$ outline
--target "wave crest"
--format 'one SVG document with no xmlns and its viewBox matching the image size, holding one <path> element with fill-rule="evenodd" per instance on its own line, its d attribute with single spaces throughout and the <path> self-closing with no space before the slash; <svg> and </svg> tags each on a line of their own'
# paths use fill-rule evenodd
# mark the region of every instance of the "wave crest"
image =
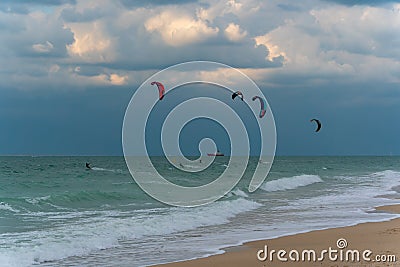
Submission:
<svg viewBox="0 0 400 267">
<path fill-rule="evenodd" d="M 302 175 L 297 176 L 282 178 L 266 182 L 260 187 L 263 190 L 267 192 L 283 191 L 288 190 L 295 189 L 299 187 L 310 185 L 316 183 L 323 182 L 323 180 L 317 175 L 308 175 L 304 174 Z"/>
</svg>

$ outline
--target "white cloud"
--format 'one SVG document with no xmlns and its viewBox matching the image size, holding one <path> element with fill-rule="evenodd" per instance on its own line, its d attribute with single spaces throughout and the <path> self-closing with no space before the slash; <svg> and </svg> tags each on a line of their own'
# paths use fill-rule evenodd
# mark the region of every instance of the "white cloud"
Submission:
<svg viewBox="0 0 400 267">
<path fill-rule="evenodd" d="M 330 7 L 323 9 L 314 9 L 309 12 L 314 18 L 321 30 L 320 38 L 324 45 L 332 49 L 343 50 L 349 51 L 355 53 L 376 55 L 377 56 L 395 56 L 400 59 L 400 39 L 398 38 L 400 26 L 400 15 L 398 10 L 397 12 L 394 4 L 392 8 L 362 6 L 346 7 L 341 6 L 337 7 Z"/>
<path fill-rule="evenodd" d="M 242 78 L 242 77 L 238 75 L 236 70 L 229 68 L 219 68 L 214 70 L 208 71 L 201 71 L 197 74 L 199 78 L 199 80 L 206 81 L 212 81 L 225 86 L 238 86 L 238 80 L 239 82 Z"/>
<path fill-rule="evenodd" d="M 60 70 L 60 66 L 57 64 L 52 65 L 49 69 L 49 73 L 55 73 L 59 71 Z"/>
<path fill-rule="evenodd" d="M 117 74 L 113 73 L 114 74 L 110 74 L 109 79 L 110 83 L 114 85 L 123 85 L 127 84 L 128 78 L 128 76 L 126 75 L 121 76 Z"/>
<path fill-rule="evenodd" d="M 108 73 L 104 72 L 93 75 L 88 76 L 86 75 L 82 75 L 74 69 L 70 69 L 64 71 L 57 77 L 58 79 L 68 77 L 72 77 L 74 81 L 69 81 L 68 84 L 72 84 L 77 83 L 80 87 L 93 86 L 120 86 L 127 85 L 130 80 L 130 75 L 128 74 Z M 103 70 L 106 71 L 108 70 Z"/>
<path fill-rule="evenodd" d="M 336 5 L 318 9 L 313 9 L 308 13 L 299 13 L 291 19 L 286 20 L 283 24 L 263 35 L 255 37 L 256 45 L 266 47 L 268 51 L 265 59 L 270 60 L 279 57 L 284 57 L 284 64 L 282 69 L 275 69 L 268 73 L 268 77 L 285 75 L 287 78 L 293 76 L 313 79 L 329 81 L 333 77 L 346 77 L 352 80 L 365 80 L 369 79 L 395 81 L 400 71 L 394 71 L 399 66 L 400 52 L 400 39 L 394 37 L 400 26 L 400 16 L 390 8 L 361 6 L 348 7 Z"/>
<path fill-rule="evenodd" d="M 97 62 L 109 62 L 114 60 L 116 52 L 114 51 L 115 39 L 107 34 L 102 23 L 97 21 L 93 22 L 79 23 L 71 23 L 66 26 L 73 32 L 74 36 L 74 42 L 66 47 L 69 54 L 73 57 L 79 57 L 82 61 Z"/>
<path fill-rule="evenodd" d="M 36 44 L 32 45 L 33 50 L 39 53 L 48 53 L 52 51 L 54 47 L 52 43 L 48 41 L 47 41 L 43 44 Z"/>
<path fill-rule="evenodd" d="M 197 9 L 197 15 L 200 19 L 212 22 L 217 18 L 228 16 L 232 18 L 232 14 L 233 15 L 241 19 L 244 19 L 249 16 L 258 12 L 263 4 L 263 1 L 253 0 L 245 0 L 239 1 L 233 0 L 215 1 L 210 0 L 204 1 L 208 4 L 207 8 L 202 7 Z"/>
<path fill-rule="evenodd" d="M 247 34 L 247 32 L 241 29 L 239 25 L 232 23 L 231 23 L 226 27 L 224 32 L 226 37 L 231 41 L 236 42 L 241 41 Z"/>
<path fill-rule="evenodd" d="M 165 43 L 172 46 L 181 46 L 185 45 L 204 41 L 211 37 L 218 35 L 219 29 L 217 28 L 209 27 L 206 22 L 200 19 L 194 18 L 186 14 L 177 12 L 169 11 L 165 11 L 149 19 L 145 23 L 145 27 L 147 31 L 152 32 L 158 32 L 162 37 Z"/>
<path fill-rule="evenodd" d="M 329 81 L 333 79 L 385 80 L 395 82 L 399 80 L 400 43 L 399 32 L 400 27 L 399 4 L 387 4 L 383 6 L 345 6 L 326 1 L 306 0 L 295 5 L 291 1 L 282 0 L 278 3 L 258 0 L 234 0 L 189 2 L 184 5 L 134 5 L 129 8 L 110 0 L 89 1 L 77 0 L 75 4 L 60 5 L 53 8 L 51 12 L 34 11 L 27 14 L 13 14 L 3 13 L 0 17 L 0 60 L 7 63 L 7 72 L 13 74 L 16 81 L 23 71 L 25 76 L 47 76 L 49 71 L 62 82 L 89 84 L 93 83 L 122 85 L 132 81 L 131 77 L 145 69 L 152 73 L 158 68 L 190 60 L 214 60 L 241 68 L 258 79 L 278 84 L 293 80 L 306 83 L 308 79 Z M 73 80 L 78 75 L 85 78 Z M 63 68 L 72 70 L 67 72 Z"/>
<path fill-rule="evenodd" d="M 272 36 L 273 34 L 272 32 L 262 36 L 258 36 L 254 38 L 255 42 L 256 42 L 256 46 L 265 46 L 268 51 L 268 56 L 267 54 L 266 59 L 272 61 L 276 58 L 282 56 L 287 62 L 288 58 L 286 54 L 283 50 L 283 48 L 280 48 L 276 41 L 275 40 L 275 44 Z"/>
</svg>

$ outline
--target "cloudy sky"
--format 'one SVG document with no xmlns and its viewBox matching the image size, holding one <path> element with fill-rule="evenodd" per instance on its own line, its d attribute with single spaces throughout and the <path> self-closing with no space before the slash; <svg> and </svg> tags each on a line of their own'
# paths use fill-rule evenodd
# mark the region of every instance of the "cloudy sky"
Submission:
<svg viewBox="0 0 400 267">
<path fill-rule="evenodd" d="M 141 83 L 158 71 L 174 64 L 195 60 L 217 61 L 239 69 L 253 79 L 264 93 L 274 114 L 277 131 L 277 154 L 282 155 L 400 155 L 400 1 L 370 0 L 276 0 L 272 1 L 256 0 L 175 0 L 171 1 L 153 0 L 138 1 L 120 0 L 1 0 L 0 6 L 0 155 L 122 155 L 121 131 L 124 114 L 130 99 Z M 315 117 L 323 121 L 323 128 L 318 135 L 313 132 L 315 126 L 309 120 Z"/>
</svg>

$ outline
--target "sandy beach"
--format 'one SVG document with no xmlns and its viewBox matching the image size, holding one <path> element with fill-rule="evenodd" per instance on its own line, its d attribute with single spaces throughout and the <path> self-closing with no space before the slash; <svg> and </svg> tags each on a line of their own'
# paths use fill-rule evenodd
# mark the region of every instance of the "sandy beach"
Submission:
<svg viewBox="0 0 400 267">
<path fill-rule="evenodd" d="M 336 267 L 357 266 L 361 267 L 396 266 L 400 266 L 400 217 L 386 222 L 378 222 L 364 223 L 353 226 L 314 231 L 274 239 L 249 242 L 237 247 L 232 247 L 224 249 L 225 253 L 204 258 L 162 265 L 157 265 L 166 267 L 219 266 L 295 266 L 323 266 Z M 400 213 L 400 205 L 377 207 L 377 212 L 383 212 Z M 263 262 L 257 258 L 265 259 Z M 267 258 L 265 254 L 267 248 Z M 313 252 L 311 250 L 315 252 L 315 260 Z"/>
</svg>

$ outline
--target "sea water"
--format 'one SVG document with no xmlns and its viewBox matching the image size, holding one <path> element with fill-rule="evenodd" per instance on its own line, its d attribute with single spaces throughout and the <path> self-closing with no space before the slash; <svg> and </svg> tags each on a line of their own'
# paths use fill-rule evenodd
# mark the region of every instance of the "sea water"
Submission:
<svg viewBox="0 0 400 267">
<path fill-rule="evenodd" d="M 132 178 L 127 168 L 123 157 L 0 157 L 0 266 L 141 266 L 196 258 L 223 252 L 221 248 L 252 240 L 270 238 L 312 230 L 351 225 L 363 222 L 382 221 L 394 218 L 399 215 L 374 211 L 373 207 L 382 205 L 399 203 L 400 167 L 400 157 L 276 157 L 267 179 L 257 191 L 249 193 L 247 189 L 253 169 L 258 160 L 252 157 L 244 177 L 232 191 L 216 202 L 195 208 L 184 208 L 168 206 L 155 200 L 142 191 Z M 208 183 L 225 170 L 229 157 L 218 157 L 211 166 L 204 171 L 193 173 L 182 172 L 166 162 L 165 158 L 156 158 L 151 159 L 155 167 L 171 181 L 186 186 L 196 186 Z M 85 162 L 91 162 L 92 170 L 85 169 Z M 201 167 L 194 164 L 192 168 Z"/>
</svg>

